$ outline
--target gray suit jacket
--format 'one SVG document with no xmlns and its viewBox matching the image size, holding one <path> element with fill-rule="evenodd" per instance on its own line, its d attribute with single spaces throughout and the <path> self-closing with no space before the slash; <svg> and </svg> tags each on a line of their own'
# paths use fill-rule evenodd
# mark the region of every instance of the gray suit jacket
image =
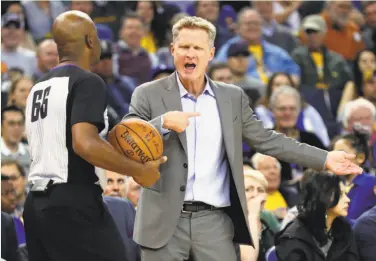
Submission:
<svg viewBox="0 0 376 261">
<path fill-rule="evenodd" d="M 326 160 L 327 152 L 301 143 L 270 130 L 264 129 L 262 123 L 256 119 L 249 105 L 249 100 L 242 89 L 233 85 L 216 82 L 209 80 L 217 101 L 221 121 L 225 147 L 229 166 L 231 207 L 226 211 L 233 221 L 235 230 L 234 242 L 245 244 L 252 244 L 247 218 L 247 210 L 244 185 L 243 168 L 242 144 L 243 140 L 258 151 L 275 157 L 285 161 L 299 164 L 316 169 L 323 169 Z M 184 199 L 187 179 L 187 142 L 185 132 L 179 134 L 173 131 L 164 136 L 164 155 L 168 156 L 168 161 L 160 166 L 161 178 L 153 186 L 143 189 L 138 206 L 135 223 L 134 240 L 140 245 L 151 248 L 158 248 L 164 246 L 173 234 L 179 219 Z M 181 101 L 175 72 L 168 77 L 155 81 L 146 83 L 136 88 L 131 100 L 130 113 L 123 118 L 126 119 L 136 117 L 149 121 L 161 132 L 161 115 L 169 111 L 182 111 Z"/>
</svg>

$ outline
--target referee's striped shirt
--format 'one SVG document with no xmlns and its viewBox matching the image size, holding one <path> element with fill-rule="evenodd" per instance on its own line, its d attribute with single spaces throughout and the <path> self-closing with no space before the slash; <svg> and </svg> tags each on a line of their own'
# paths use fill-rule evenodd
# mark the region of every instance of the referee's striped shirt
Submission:
<svg viewBox="0 0 376 261">
<path fill-rule="evenodd" d="M 106 117 L 107 93 L 104 81 L 98 76 L 73 65 L 63 65 L 54 68 L 40 79 L 32 88 L 27 100 L 26 111 L 26 130 L 30 149 L 31 161 L 32 159 L 29 176 L 29 181 L 33 181 L 41 179 L 51 179 L 58 183 L 92 184 L 98 181 L 98 177 L 95 173 L 95 167 L 80 157 L 73 151 L 72 142 L 72 133 L 71 129 L 74 124 L 82 122 L 86 122 L 97 126 L 99 133 L 106 127 Z"/>
</svg>

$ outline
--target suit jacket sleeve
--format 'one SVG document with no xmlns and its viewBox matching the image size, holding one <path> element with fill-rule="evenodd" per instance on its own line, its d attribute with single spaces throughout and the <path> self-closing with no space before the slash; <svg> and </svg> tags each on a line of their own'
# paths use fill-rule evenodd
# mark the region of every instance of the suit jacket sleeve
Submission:
<svg viewBox="0 0 376 261">
<path fill-rule="evenodd" d="M 162 136 L 163 138 L 163 134 L 161 120 L 161 116 L 159 116 L 153 119 L 151 119 L 151 110 L 147 95 L 147 92 L 144 90 L 148 87 L 146 86 L 139 86 L 134 91 L 132 96 L 128 114 L 124 116 L 123 120 L 131 118 L 139 118 L 149 122 L 150 123 L 155 127 L 156 127 L 159 132 Z"/>
<path fill-rule="evenodd" d="M 327 151 L 319 149 L 318 148 L 301 143 L 282 134 L 264 128 L 262 122 L 257 119 L 249 105 L 248 99 L 242 90 L 242 114 L 243 138 L 246 143 L 253 148 L 261 153 L 272 156 L 281 160 L 301 165 L 318 170 L 323 170 L 327 156 Z"/>
<path fill-rule="evenodd" d="M 2 225 L 1 223 L 2 231 L 2 240 L 6 241 L 3 243 L 2 241 L 2 244 L 1 257 L 8 261 L 21 261 L 21 256 L 19 250 L 16 232 L 14 223 L 13 218 L 9 215 L 2 213 Z"/>
</svg>

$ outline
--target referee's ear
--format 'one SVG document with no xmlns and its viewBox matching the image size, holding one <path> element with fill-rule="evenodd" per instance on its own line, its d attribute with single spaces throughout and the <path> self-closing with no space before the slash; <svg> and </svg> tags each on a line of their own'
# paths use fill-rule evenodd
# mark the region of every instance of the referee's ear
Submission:
<svg viewBox="0 0 376 261">
<path fill-rule="evenodd" d="M 93 49 L 94 45 L 92 40 L 90 36 L 91 35 L 85 35 L 85 43 L 89 49 Z"/>
</svg>

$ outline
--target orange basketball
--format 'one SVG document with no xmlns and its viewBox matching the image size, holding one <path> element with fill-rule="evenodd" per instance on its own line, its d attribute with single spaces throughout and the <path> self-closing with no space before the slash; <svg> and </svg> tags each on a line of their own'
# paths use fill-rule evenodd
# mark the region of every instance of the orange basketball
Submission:
<svg viewBox="0 0 376 261">
<path fill-rule="evenodd" d="M 163 153 L 163 141 L 161 136 L 156 128 L 152 125 L 146 121 L 139 119 L 129 119 L 120 122 L 110 131 L 108 135 L 108 139 L 109 143 L 126 156 L 131 159 L 139 162 L 144 163 L 151 160 L 156 160 L 161 158 Z"/>
</svg>

